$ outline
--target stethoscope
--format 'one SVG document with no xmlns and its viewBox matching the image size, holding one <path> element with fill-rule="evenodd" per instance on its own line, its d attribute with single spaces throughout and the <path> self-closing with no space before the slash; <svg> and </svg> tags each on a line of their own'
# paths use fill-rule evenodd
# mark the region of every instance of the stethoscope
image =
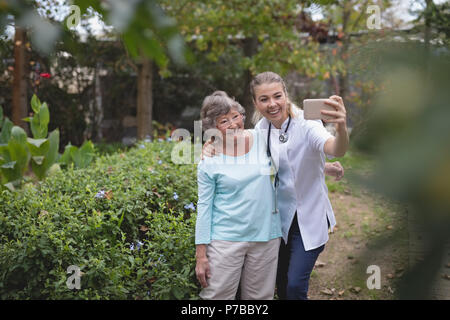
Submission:
<svg viewBox="0 0 450 320">
<path fill-rule="evenodd" d="M 279 179 L 278 170 L 276 170 L 276 173 L 274 181 L 275 199 L 274 204 L 274 208 L 272 212 L 274 214 L 280 212 L 278 211 L 277 202 L 277 191 L 279 184 Z M 267 149 L 266 151 L 267 155 L 271 162 L 269 165 L 272 163 L 275 165 L 275 164 L 272 158 L 271 159 L 270 142 L 271 127 L 271 123 L 269 120 L 269 127 L 267 139 Z M 287 132 L 291 121 L 291 117 L 289 114 L 289 118 L 288 123 L 284 132 L 285 133 L 281 133 L 279 137 L 279 141 L 282 143 L 286 143 L 288 140 L 288 136 Z"/>
</svg>

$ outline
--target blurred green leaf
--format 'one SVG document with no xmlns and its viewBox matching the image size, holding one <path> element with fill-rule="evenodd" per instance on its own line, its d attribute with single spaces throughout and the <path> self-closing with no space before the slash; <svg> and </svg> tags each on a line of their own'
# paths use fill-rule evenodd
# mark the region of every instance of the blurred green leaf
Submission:
<svg viewBox="0 0 450 320">
<path fill-rule="evenodd" d="M 13 168 L 1 168 L 1 170 L 5 183 L 20 180 L 23 176 L 23 175 L 27 169 L 30 158 L 30 155 L 27 146 L 27 137 L 25 131 L 21 128 L 17 126 L 14 126 L 11 131 L 11 136 L 9 140 L 7 145 L 0 146 L 0 153 L 3 160 L 1 161 L 7 163 L 15 162 Z"/>
<path fill-rule="evenodd" d="M 77 149 L 77 147 L 72 145 L 69 142 L 69 144 L 65 146 L 65 149 L 63 154 L 59 160 L 59 162 L 64 164 L 67 165 L 72 161 L 71 159 L 71 155 L 72 149 Z"/>
<path fill-rule="evenodd" d="M 81 147 L 79 149 L 74 160 L 75 164 L 80 168 L 84 168 L 88 166 L 91 162 L 94 156 L 95 156 L 94 147 L 93 143 L 90 141 L 85 141 Z"/>
<path fill-rule="evenodd" d="M 38 165 L 42 165 L 43 162 L 45 157 L 43 156 L 32 156 L 32 160 Z"/>
<path fill-rule="evenodd" d="M 47 139 L 39 139 L 27 138 L 28 143 L 32 145 L 37 148 L 40 148 L 42 144 L 48 141 Z"/>
<path fill-rule="evenodd" d="M 13 129 L 14 124 L 7 118 L 6 117 L 3 121 L 3 124 L 2 129 L 0 133 L 0 144 L 7 144 L 10 138 L 12 127 Z"/>
<path fill-rule="evenodd" d="M 366 115 L 365 129 L 356 139 L 355 144 L 359 149 L 372 155 L 376 161 L 376 169 L 371 176 L 363 180 L 375 190 L 407 205 L 412 220 L 417 222 L 424 231 L 424 240 L 428 245 L 423 254 L 425 263 L 420 262 L 413 266 L 401 284 L 398 296 L 403 299 L 428 299 L 445 247 L 450 241 L 450 201 L 448 196 L 450 192 L 450 109 L 448 105 L 450 94 L 448 87 L 450 80 L 450 54 L 448 50 L 443 51 L 437 46 L 431 46 L 428 53 L 426 46 L 410 43 L 392 45 L 380 43 L 377 51 L 384 62 L 377 65 L 379 80 L 386 89 L 379 93 L 375 103 Z"/>
<path fill-rule="evenodd" d="M 44 102 L 41 106 L 39 112 L 40 116 L 40 120 L 41 126 L 43 126 L 47 127 L 50 121 L 50 117 L 49 110 L 47 103 Z"/>
<path fill-rule="evenodd" d="M 39 113 L 40 107 L 41 107 L 41 103 L 38 97 L 34 94 L 33 95 L 31 101 L 31 106 L 34 113 Z"/>
<path fill-rule="evenodd" d="M 12 161 L 1 165 L 1 168 L 8 169 L 14 169 L 16 162 L 17 161 Z"/>
</svg>

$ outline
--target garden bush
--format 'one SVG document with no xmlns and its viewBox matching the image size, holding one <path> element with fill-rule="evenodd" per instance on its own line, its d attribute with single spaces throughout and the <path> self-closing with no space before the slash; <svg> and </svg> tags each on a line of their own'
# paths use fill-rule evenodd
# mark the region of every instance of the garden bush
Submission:
<svg viewBox="0 0 450 320">
<path fill-rule="evenodd" d="M 138 143 L 136 147 L 125 152 L 98 156 L 91 165 L 83 169 L 76 169 L 71 163 L 65 170 L 55 170 L 43 181 L 25 184 L 20 191 L 2 190 L 0 196 L 0 299 L 189 299 L 198 297 L 199 288 L 195 279 L 195 247 L 194 243 L 197 194 L 195 165 L 174 165 L 170 159 L 173 143 L 164 141 Z M 69 289 L 66 282 L 71 274 L 66 271 L 71 264 L 81 268 L 81 289 Z"/>
</svg>

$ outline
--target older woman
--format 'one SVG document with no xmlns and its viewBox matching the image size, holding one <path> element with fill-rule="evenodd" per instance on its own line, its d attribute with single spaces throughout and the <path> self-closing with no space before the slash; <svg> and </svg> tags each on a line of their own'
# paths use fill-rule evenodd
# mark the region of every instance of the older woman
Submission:
<svg viewBox="0 0 450 320">
<path fill-rule="evenodd" d="M 201 299 L 234 299 L 240 282 L 241 284 L 241 299 L 273 299 L 276 277 L 278 252 L 280 244 L 281 231 L 279 214 L 274 209 L 274 196 L 270 174 L 271 162 L 267 156 L 264 138 L 257 130 L 244 130 L 245 111 L 243 107 L 220 90 L 205 98 L 201 110 L 203 130 L 216 129 L 214 146 L 222 151 L 219 157 L 206 157 L 198 164 L 198 211 L 196 227 L 196 275 L 203 288 L 200 294 Z"/>
</svg>

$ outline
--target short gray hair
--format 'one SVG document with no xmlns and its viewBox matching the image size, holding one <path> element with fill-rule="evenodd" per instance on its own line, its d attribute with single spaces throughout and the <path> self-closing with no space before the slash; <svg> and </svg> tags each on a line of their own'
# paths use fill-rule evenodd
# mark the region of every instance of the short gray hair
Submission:
<svg viewBox="0 0 450 320">
<path fill-rule="evenodd" d="M 245 109 L 233 98 L 229 97 L 226 92 L 222 91 L 216 91 L 208 96 L 203 100 L 202 106 L 200 114 L 202 123 L 202 127 L 203 131 L 213 128 L 216 128 L 216 119 L 221 116 L 229 113 L 233 109 L 243 115 L 245 121 Z"/>
</svg>

